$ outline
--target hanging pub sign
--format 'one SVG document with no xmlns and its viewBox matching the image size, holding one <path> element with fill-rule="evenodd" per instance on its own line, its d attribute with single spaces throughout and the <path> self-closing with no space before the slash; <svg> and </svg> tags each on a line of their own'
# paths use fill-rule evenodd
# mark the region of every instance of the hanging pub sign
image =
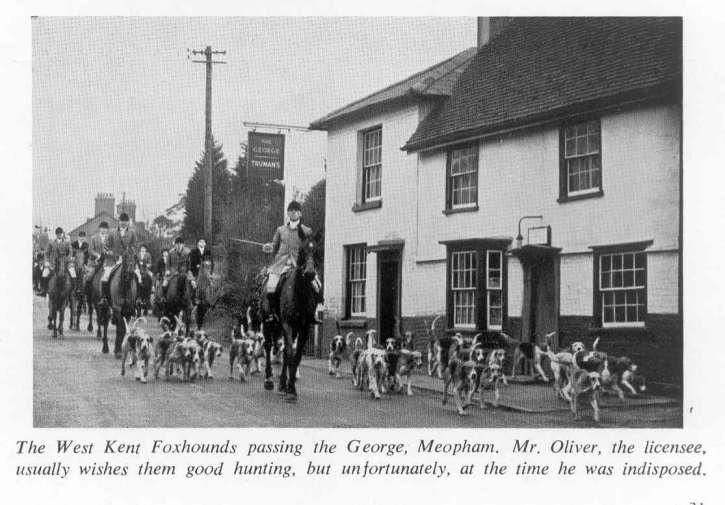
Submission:
<svg viewBox="0 0 725 505">
<path fill-rule="evenodd" d="M 284 177 L 284 152 L 285 136 L 282 134 L 274 134 L 253 132 L 249 132 L 248 137 L 248 150 L 247 154 L 248 162 L 248 175 L 251 177 L 257 177 L 267 180 L 282 180 Z"/>
</svg>

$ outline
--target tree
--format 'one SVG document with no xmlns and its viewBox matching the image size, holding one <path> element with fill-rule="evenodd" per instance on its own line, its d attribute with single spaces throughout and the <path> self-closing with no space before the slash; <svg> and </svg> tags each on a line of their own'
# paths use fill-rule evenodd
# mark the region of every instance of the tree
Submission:
<svg viewBox="0 0 725 505">
<path fill-rule="evenodd" d="M 227 169 L 227 161 L 224 157 L 222 145 L 212 139 L 212 202 L 212 237 L 206 237 L 208 241 L 214 243 L 221 232 L 225 209 L 229 199 L 230 175 Z M 187 242 L 193 242 L 204 235 L 204 196 L 203 175 L 204 163 L 206 152 L 203 152 L 200 159 L 196 164 L 194 172 L 188 182 L 186 196 L 186 213 L 181 233 Z"/>
<path fill-rule="evenodd" d="M 325 212 L 326 188 L 326 180 L 322 179 L 315 184 L 304 197 L 302 204 L 302 208 L 303 222 L 312 229 L 317 243 L 315 258 L 318 273 L 322 279 L 324 275 L 324 252 Z"/>
</svg>

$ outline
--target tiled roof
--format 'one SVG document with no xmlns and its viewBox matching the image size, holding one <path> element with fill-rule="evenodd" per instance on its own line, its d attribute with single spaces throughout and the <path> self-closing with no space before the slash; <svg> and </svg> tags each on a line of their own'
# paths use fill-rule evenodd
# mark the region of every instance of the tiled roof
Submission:
<svg viewBox="0 0 725 505">
<path fill-rule="evenodd" d="M 449 98 L 429 114 L 402 149 L 413 151 L 463 139 L 600 108 L 615 106 L 629 101 L 664 96 L 680 97 L 682 81 L 682 18 L 518 18 L 494 40 L 480 50 L 456 84 Z"/>
<path fill-rule="evenodd" d="M 417 96 L 444 97 L 449 96 L 455 83 L 468 65 L 476 53 L 476 48 L 472 47 L 427 69 L 417 73 L 403 80 L 336 110 L 310 124 L 310 129 L 323 130 L 327 129 L 332 122 L 345 118 L 374 106 L 395 100 Z"/>
</svg>

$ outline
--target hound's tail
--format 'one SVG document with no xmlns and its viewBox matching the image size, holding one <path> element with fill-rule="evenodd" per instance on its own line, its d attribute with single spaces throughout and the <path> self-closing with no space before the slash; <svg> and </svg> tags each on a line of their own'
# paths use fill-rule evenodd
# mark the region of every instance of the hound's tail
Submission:
<svg viewBox="0 0 725 505">
<path fill-rule="evenodd" d="M 351 330 L 345 337 L 345 345 L 348 349 L 350 346 L 350 342 L 353 335 L 353 333 Z"/>
<path fill-rule="evenodd" d="M 373 335 L 377 333 L 377 331 L 375 330 L 369 330 L 367 333 L 367 348 L 368 350 L 373 349 Z"/>
<path fill-rule="evenodd" d="M 364 342 L 361 337 L 357 337 L 355 341 L 354 348 L 356 350 L 364 348 Z M 350 335 L 353 333 L 351 332 L 349 335 Z"/>
<path fill-rule="evenodd" d="M 592 347 L 593 351 L 597 352 L 597 346 L 599 342 L 600 338 L 601 337 L 597 337 L 594 342 Z"/>
</svg>

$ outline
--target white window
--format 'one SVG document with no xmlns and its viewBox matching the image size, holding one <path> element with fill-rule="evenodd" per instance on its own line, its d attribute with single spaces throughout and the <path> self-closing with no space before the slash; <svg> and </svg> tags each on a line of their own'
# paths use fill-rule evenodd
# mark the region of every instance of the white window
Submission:
<svg viewBox="0 0 725 505">
<path fill-rule="evenodd" d="M 471 328 L 475 327 L 476 319 L 476 291 L 477 281 L 476 277 L 477 265 L 477 256 L 475 251 L 452 252 L 451 259 L 451 284 L 453 299 L 453 322 L 455 327 L 467 328 Z"/>
<path fill-rule="evenodd" d="M 366 272 L 367 252 L 365 246 L 357 246 L 348 248 L 348 311 L 350 316 L 361 316 L 366 314 Z"/>
<path fill-rule="evenodd" d="M 644 252 L 622 252 L 624 253 L 601 254 L 599 258 L 599 285 L 601 304 L 601 318 L 603 327 L 630 326 L 644 326 L 646 314 L 646 256 Z"/>
<path fill-rule="evenodd" d="M 380 200 L 381 196 L 382 170 L 382 128 L 378 128 L 364 133 L 363 146 L 363 201 L 366 202 Z"/>
<path fill-rule="evenodd" d="M 472 206 L 477 205 L 477 191 L 478 183 L 477 179 L 478 169 L 478 146 L 471 146 L 463 148 L 453 149 L 450 156 L 449 205 L 450 209 Z"/>
<path fill-rule="evenodd" d="M 489 250 L 487 253 L 487 266 L 486 270 L 487 286 L 487 327 L 490 329 L 502 330 L 503 308 L 502 283 L 502 252 Z"/>
<path fill-rule="evenodd" d="M 600 148 L 601 144 L 600 125 L 598 119 L 566 127 L 564 131 L 564 165 L 566 180 L 567 196 L 573 196 L 599 192 L 601 188 L 601 157 Z"/>
</svg>

